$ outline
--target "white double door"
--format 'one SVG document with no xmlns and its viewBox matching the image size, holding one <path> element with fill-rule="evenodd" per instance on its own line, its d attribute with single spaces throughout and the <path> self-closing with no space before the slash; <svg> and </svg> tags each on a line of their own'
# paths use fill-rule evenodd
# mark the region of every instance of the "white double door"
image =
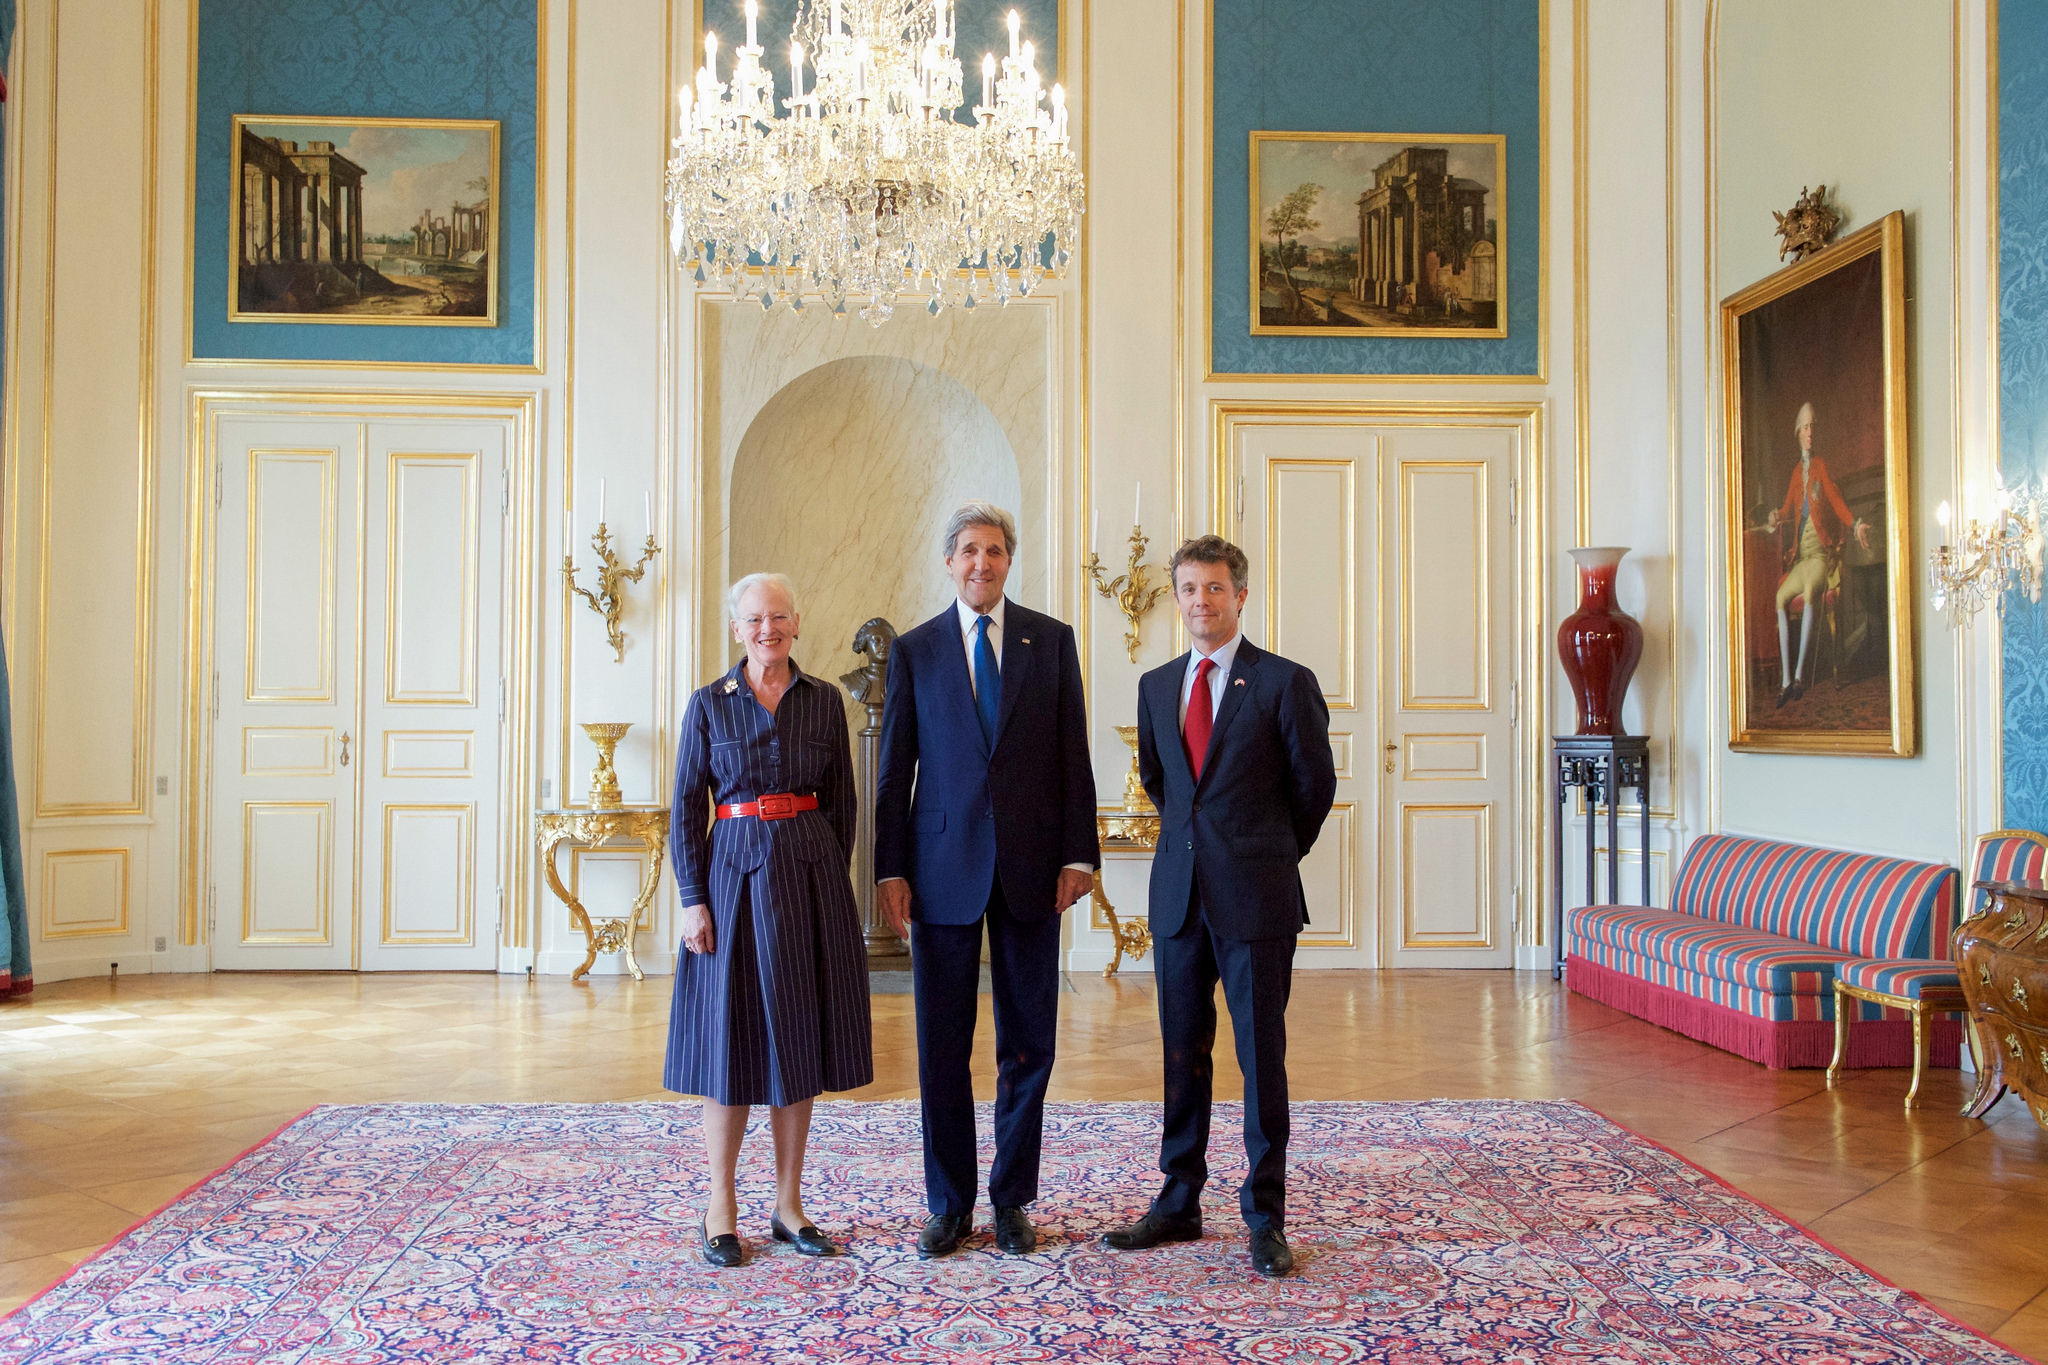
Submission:
<svg viewBox="0 0 2048 1365">
<path fill-rule="evenodd" d="M 1517 546 L 1513 500 L 1520 445 L 1532 436 L 1527 424 L 1398 423 L 1299 415 L 1247 418 L 1232 427 L 1229 457 L 1241 482 L 1239 533 L 1252 565 L 1247 637 L 1314 669 L 1327 701 L 1339 780 L 1335 807 L 1302 870 L 1312 920 L 1301 940 L 1302 966 L 1513 967 L 1518 822 L 1516 729 Z"/>
<path fill-rule="evenodd" d="M 505 425 L 487 420 L 347 420 L 267 415 L 225 418 L 217 445 L 216 673 L 209 934 L 216 969 L 495 969 L 499 904 L 502 688 L 500 670 L 507 439 Z"/>
</svg>

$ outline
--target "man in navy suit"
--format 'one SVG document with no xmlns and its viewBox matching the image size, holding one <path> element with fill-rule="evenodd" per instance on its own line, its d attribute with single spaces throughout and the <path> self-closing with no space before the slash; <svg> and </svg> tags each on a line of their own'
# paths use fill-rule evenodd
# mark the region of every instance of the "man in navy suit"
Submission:
<svg viewBox="0 0 2048 1365">
<path fill-rule="evenodd" d="M 956 1250 L 971 1227 L 978 1164 L 970 1071 L 984 924 L 988 935 L 998 1067 L 994 1122 L 996 1153 L 989 1181 L 997 1246 L 1019 1255 L 1034 1249 L 1037 1236 L 1023 1208 L 1037 1198 L 1043 1103 L 1055 1052 L 1061 914 L 1090 890 L 1099 850 L 1078 651 L 1070 626 L 1006 600 L 1003 591 L 1017 543 L 1013 519 L 994 504 L 970 501 L 950 517 L 941 545 L 958 599 L 936 617 L 898 637 L 889 655 L 876 804 L 874 864 L 879 905 L 895 931 L 911 939 L 928 1217 L 917 1241 L 920 1257 L 944 1256 Z"/>
<path fill-rule="evenodd" d="M 1142 677 L 1138 703 L 1139 773 L 1163 820 L 1150 878 L 1149 913 L 1164 1056 L 1163 1187 L 1143 1219 L 1105 1234 L 1107 1244 L 1126 1251 L 1201 1237 L 1200 1195 L 1206 1180 L 1216 1018 L 1214 988 L 1222 980 L 1244 1083 L 1244 1133 L 1249 1172 L 1239 1194 L 1253 1267 L 1264 1275 L 1285 1276 L 1294 1264 L 1284 1233 L 1285 1154 L 1289 1131 L 1284 1022 L 1296 939 L 1308 916 L 1298 870 L 1333 804 L 1335 778 L 1326 704 L 1312 671 L 1243 640 L 1238 623 L 1247 595 L 1248 560 L 1238 547 L 1211 534 L 1182 544 L 1169 564 L 1176 600 L 1194 646 L 1188 654 Z"/>
</svg>

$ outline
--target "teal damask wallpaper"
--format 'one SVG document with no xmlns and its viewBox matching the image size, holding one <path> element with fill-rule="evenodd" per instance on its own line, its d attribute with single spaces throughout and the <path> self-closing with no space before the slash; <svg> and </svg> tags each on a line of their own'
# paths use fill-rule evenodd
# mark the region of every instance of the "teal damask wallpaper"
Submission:
<svg viewBox="0 0 2048 1365">
<path fill-rule="evenodd" d="M 199 6 L 195 104 L 196 118 L 192 348 L 196 358 L 522 365 L 535 363 L 535 182 L 540 0 L 196 0 Z M 381 326 L 228 321 L 231 119 L 235 114 L 494 119 L 501 122 L 498 325 L 494 327 Z"/>
<path fill-rule="evenodd" d="M 1211 289 L 1212 370 L 1227 373 L 1486 374 L 1534 375 L 1538 372 L 1540 225 L 1542 0 L 1438 0 L 1426 5 L 1387 0 L 1214 0 Z M 1494 339 L 1252 335 L 1250 328 L 1249 134 L 1254 130 L 1504 134 L 1506 138 L 1506 259 L 1508 336 Z"/>
<path fill-rule="evenodd" d="M 1998 51 L 2000 462 L 2005 481 L 2019 492 L 2048 496 L 2048 5 L 2007 3 L 1997 7 Z M 2007 602 L 2003 633 L 2003 788 L 2006 826 L 2048 831 L 2048 609 L 2015 596 Z"/>
</svg>

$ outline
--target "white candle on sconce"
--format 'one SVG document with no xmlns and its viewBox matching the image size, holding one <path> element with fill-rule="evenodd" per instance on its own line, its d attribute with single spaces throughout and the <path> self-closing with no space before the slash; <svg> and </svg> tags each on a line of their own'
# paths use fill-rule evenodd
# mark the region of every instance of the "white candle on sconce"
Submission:
<svg viewBox="0 0 2048 1365">
<path fill-rule="evenodd" d="M 1142 525 L 1141 511 L 1142 503 L 1142 482 L 1138 481 L 1134 489 L 1134 501 L 1133 524 L 1134 528 Z"/>
<path fill-rule="evenodd" d="M 651 492 L 643 489 L 643 518 L 647 539 L 652 540 Z"/>
<path fill-rule="evenodd" d="M 747 31 L 747 46 L 750 48 L 758 46 L 756 28 L 758 16 L 758 5 L 757 0 L 747 0 L 744 11 Z"/>
<path fill-rule="evenodd" d="M 1944 549 L 1948 543 L 1948 532 L 1951 520 L 1951 511 L 1950 504 L 1944 499 L 1939 505 L 1936 512 L 1936 519 L 1941 531 L 1940 541 Z"/>
<path fill-rule="evenodd" d="M 600 481 L 600 491 L 598 511 L 598 521 L 601 528 L 605 524 L 606 518 L 606 480 L 601 476 Z"/>
<path fill-rule="evenodd" d="M 1100 542 L 1100 521 L 1101 515 L 1099 507 L 1094 510 L 1090 544 L 1092 552 L 1099 552 Z"/>
</svg>

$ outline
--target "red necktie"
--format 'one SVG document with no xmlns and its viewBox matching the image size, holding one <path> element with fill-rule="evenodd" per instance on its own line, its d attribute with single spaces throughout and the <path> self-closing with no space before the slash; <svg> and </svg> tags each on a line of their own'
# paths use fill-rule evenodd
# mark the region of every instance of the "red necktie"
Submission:
<svg viewBox="0 0 2048 1365">
<path fill-rule="evenodd" d="M 1207 679 L 1216 666 L 1211 658 L 1203 658 L 1198 662 L 1194 679 L 1189 695 L 1184 725 L 1184 745 L 1191 771 L 1196 779 L 1200 778 L 1213 726 L 1213 702 Z"/>
</svg>

